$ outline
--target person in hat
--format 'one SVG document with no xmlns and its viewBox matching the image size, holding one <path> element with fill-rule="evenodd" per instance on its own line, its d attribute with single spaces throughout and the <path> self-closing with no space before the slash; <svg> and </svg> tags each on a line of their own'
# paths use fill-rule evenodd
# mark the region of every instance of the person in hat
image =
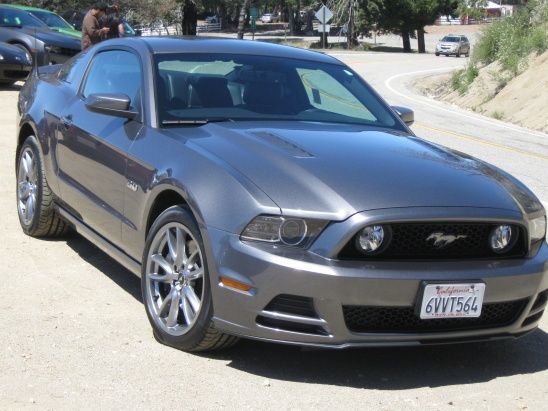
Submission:
<svg viewBox="0 0 548 411">
<path fill-rule="evenodd" d="M 82 26 L 82 37 L 81 42 L 82 50 L 85 50 L 95 44 L 99 43 L 109 31 L 109 27 L 100 27 L 98 19 L 105 15 L 107 8 L 107 6 L 103 4 L 94 4 L 87 13 L 84 18 Z"/>
</svg>

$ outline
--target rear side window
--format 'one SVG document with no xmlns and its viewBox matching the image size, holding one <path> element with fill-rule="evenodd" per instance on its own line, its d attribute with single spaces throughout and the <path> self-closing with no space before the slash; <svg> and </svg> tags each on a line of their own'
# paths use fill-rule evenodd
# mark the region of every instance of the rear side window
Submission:
<svg viewBox="0 0 548 411">
<path fill-rule="evenodd" d="M 119 93 L 127 95 L 131 100 L 131 104 L 135 109 L 136 103 L 139 99 L 141 84 L 141 67 L 140 62 L 137 56 L 130 52 L 122 50 L 109 50 L 97 54 L 94 58 L 86 78 L 82 94 L 86 97 L 92 94 L 98 93 L 119 94 Z"/>
</svg>

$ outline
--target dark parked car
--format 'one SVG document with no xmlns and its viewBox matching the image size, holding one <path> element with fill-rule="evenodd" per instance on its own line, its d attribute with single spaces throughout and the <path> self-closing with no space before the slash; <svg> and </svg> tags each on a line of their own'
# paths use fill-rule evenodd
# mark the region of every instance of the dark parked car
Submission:
<svg viewBox="0 0 548 411">
<path fill-rule="evenodd" d="M 81 49 L 80 40 L 74 37 L 56 32 L 51 30 L 40 20 L 31 15 L 29 12 L 7 5 L 0 5 L 0 41 L 23 47 L 27 50 L 32 57 L 37 59 L 37 65 L 58 64 L 63 63 L 71 57 L 77 54 Z"/>
<path fill-rule="evenodd" d="M 29 52 L 23 48 L 0 42 L 0 85 L 5 86 L 10 85 L 19 80 L 25 80 L 32 69 L 32 59 Z"/>
<path fill-rule="evenodd" d="M 402 108 L 392 109 L 354 71 L 333 57 L 309 51 L 264 43 L 222 39 L 148 38 L 107 40 L 61 66 L 44 67 L 31 76 L 20 93 L 16 160 L 18 213 L 23 232 L 36 237 L 62 235 L 68 224 L 141 278 L 144 305 L 157 340 L 189 352 L 230 346 L 241 336 L 294 344 L 335 347 L 453 342 L 518 336 L 536 329 L 548 299 L 546 220 L 544 208 L 528 189 L 506 173 L 479 160 L 417 138 L 401 118 L 411 124 L 412 112 Z"/>
</svg>

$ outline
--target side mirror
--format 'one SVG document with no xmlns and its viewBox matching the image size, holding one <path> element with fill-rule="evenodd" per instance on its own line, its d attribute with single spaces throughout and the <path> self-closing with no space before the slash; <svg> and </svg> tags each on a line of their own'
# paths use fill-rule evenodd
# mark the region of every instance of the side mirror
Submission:
<svg viewBox="0 0 548 411">
<path fill-rule="evenodd" d="M 106 93 L 102 94 L 92 94 L 86 98 L 84 102 L 86 107 L 90 111 L 107 115 L 132 119 L 138 115 L 138 112 L 130 110 L 130 98 L 124 94 L 109 94 Z"/>
<path fill-rule="evenodd" d="M 392 106 L 391 108 L 395 111 L 398 116 L 402 119 L 407 126 L 411 126 L 414 122 L 414 114 L 413 110 L 410 109 L 405 107 L 397 106 Z"/>
</svg>

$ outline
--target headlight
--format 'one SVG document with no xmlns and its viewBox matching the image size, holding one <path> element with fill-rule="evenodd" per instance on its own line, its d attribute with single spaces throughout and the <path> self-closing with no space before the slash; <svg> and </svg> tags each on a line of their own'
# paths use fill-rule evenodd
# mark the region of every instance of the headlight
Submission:
<svg viewBox="0 0 548 411">
<path fill-rule="evenodd" d="M 375 225 L 364 227 L 356 237 L 356 243 L 357 249 L 366 254 L 371 255 L 381 252 L 389 243 L 391 235 L 391 230 L 389 226 Z"/>
<path fill-rule="evenodd" d="M 531 242 L 535 242 L 541 240 L 545 237 L 546 233 L 546 216 L 541 216 L 530 221 L 530 232 Z"/>
<path fill-rule="evenodd" d="M 0 61 L 4 60 L 3 54 L 2 56 L 0 53 Z"/>
<path fill-rule="evenodd" d="M 257 241 L 290 246 L 306 247 L 316 238 L 327 224 L 327 221 L 276 216 L 258 216 L 249 223 L 241 234 L 240 239 L 250 241 Z"/>
</svg>

